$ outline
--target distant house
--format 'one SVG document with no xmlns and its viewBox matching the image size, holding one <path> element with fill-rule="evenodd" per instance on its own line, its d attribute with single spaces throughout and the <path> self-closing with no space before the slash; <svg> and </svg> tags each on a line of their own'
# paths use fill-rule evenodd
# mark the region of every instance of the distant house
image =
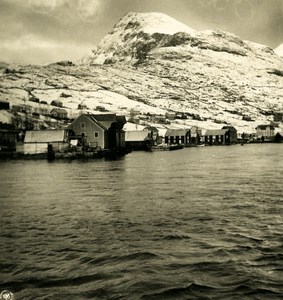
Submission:
<svg viewBox="0 0 283 300">
<path fill-rule="evenodd" d="M 10 103 L 8 101 L 2 100 L 0 102 L 0 110 L 9 110 L 10 108 Z"/>
<path fill-rule="evenodd" d="M 115 114 L 80 114 L 71 124 L 69 128 L 73 133 L 73 138 L 77 139 L 79 143 L 86 147 L 99 147 L 102 149 L 110 149 L 121 148 L 125 147 L 125 132 L 123 131 L 123 127 L 126 122 L 125 116 L 118 116 Z"/>
<path fill-rule="evenodd" d="M 174 120 L 176 117 L 176 113 L 174 112 L 166 112 L 165 115 L 166 118 L 170 120 Z"/>
<path fill-rule="evenodd" d="M 267 141 L 269 141 L 273 139 L 275 135 L 275 129 L 273 125 L 258 125 L 256 128 L 256 136 L 258 140 Z"/>
<path fill-rule="evenodd" d="M 48 144 L 52 144 L 54 151 L 58 152 L 63 151 L 69 147 L 68 136 L 68 132 L 65 130 L 35 130 L 33 131 L 27 131 L 25 135 L 24 142 L 24 146 L 23 150 L 25 154 L 32 154 L 47 153 L 48 145 Z"/>
<path fill-rule="evenodd" d="M 126 131 L 125 134 L 125 139 L 126 147 L 133 150 L 148 150 L 153 143 L 151 138 L 150 136 L 150 132 L 147 130 L 141 130 L 137 131 Z"/>
<path fill-rule="evenodd" d="M 283 111 L 278 111 L 274 113 L 274 122 L 283 122 Z"/>
<path fill-rule="evenodd" d="M 232 126 L 223 126 L 222 129 L 226 129 L 229 130 L 228 133 L 228 140 L 225 141 L 230 144 L 234 144 L 237 143 L 238 139 L 238 134 L 236 128 Z M 227 137 L 227 132 L 226 135 Z"/>
<path fill-rule="evenodd" d="M 51 103 L 52 106 L 54 106 L 62 108 L 63 107 L 63 103 L 61 101 L 57 100 L 53 100 Z"/>
<path fill-rule="evenodd" d="M 168 129 L 165 134 L 165 143 L 168 144 L 183 144 L 183 145 L 191 143 L 190 142 L 190 130 L 180 129 Z"/>
<path fill-rule="evenodd" d="M 78 109 L 83 110 L 84 109 L 88 109 L 87 105 L 85 104 L 80 103 L 82 104 L 78 104 Z"/>
<path fill-rule="evenodd" d="M 103 106 L 96 106 L 96 110 L 100 111 L 101 112 L 106 112 L 107 111 L 105 107 Z"/>
<path fill-rule="evenodd" d="M 61 108 L 55 108 L 51 110 L 50 113 L 51 116 L 57 119 L 66 119 L 68 116 L 68 114 L 66 110 Z"/>
</svg>

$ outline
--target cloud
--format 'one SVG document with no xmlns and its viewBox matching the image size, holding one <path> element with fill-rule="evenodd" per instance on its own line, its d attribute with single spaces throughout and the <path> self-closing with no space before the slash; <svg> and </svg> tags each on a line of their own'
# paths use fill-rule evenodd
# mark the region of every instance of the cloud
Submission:
<svg viewBox="0 0 283 300">
<path fill-rule="evenodd" d="M 93 20 L 94 17 L 98 17 L 100 15 L 102 8 L 102 2 L 98 0 L 79 0 L 78 3 L 77 10 L 79 15 L 82 19 L 86 21 L 90 21 Z"/>
<path fill-rule="evenodd" d="M 84 55 L 90 51 L 94 47 L 88 43 L 75 43 L 63 41 L 59 42 L 57 40 L 47 39 L 43 37 L 32 34 L 25 34 L 17 39 L 5 40 L 0 45 L 0 57 L 7 57 L 7 61 L 14 62 L 41 64 L 53 62 L 63 60 L 71 60 L 75 61 L 80 59 Z"/>
</svg>

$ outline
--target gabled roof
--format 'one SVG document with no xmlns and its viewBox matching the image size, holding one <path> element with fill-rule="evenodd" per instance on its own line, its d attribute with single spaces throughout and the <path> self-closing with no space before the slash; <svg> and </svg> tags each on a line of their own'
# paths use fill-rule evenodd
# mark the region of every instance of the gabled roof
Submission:
<svg viewBox="0 0 283 300">
<path fill-rule="evenodd" d="M 141 130 L 143 131 L 126 131 L 125 134 L 125 141 L 128 142 L 133 142 L 144 141 L 149 140 L 148 134 L 149 132 L 145 130 Z"/>
<path fill-rule="evenodd" d="M 51 111 L 51 112 L 56 111 L 58 113 L 66 113 L 67 115 L 67 111 L 65 109 L 61 108 L 53 108 Z"/>
<path fill-rule="evenodd" d="M 217 130 L 207 130 L 204 135 L 207 136 L 220 136 L 225 135 L 226 132 L 230 130 L 228 129 L 219 129 Z"/>
<path fill-rule="evenodd" d="M 118 126 L 121 130 L 126 121 L 126 120 L 125 116 L 116 116 L 116 114 L 85 114 L 85 116 L 91 120 L 93 122 L 99 125 L 104 129 L 107 130 L 111 127 L 112 123 L 117 123 Z"/>
<path fill-rule="evenodd" d="M 165 136 L 185 136 L 186 134 L 189 130 L 181 129 L 168 129 L 165 134 Z"/>
<path fill-rule="evenodd" d="M 269 126 L 271 130 L 272 128 L 274 131 L 275 127 L 272 125 L 259 125 L 255 128 L 257 129 L 266 130 Z"/>
<path fill-rule="evenodd" d="M 63 142 L 65 137 L 65 130 L 44 130 L 40 131 L 28 131 L 26 132 L 24 142 L 27 143 L 40 143 L 59 142 Z"/>
</svg>

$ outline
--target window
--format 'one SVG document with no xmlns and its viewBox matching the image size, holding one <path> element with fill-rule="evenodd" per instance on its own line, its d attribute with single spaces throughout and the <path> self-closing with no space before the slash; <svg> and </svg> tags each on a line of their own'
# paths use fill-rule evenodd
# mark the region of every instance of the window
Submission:
<svg viewBox="0 0 283 300">
<path fill-rule="evenodd" d="M 94 133 L 94 137 L 97 138 L 99 137 L 99 132 L 95 131 Z"/>
<path fill-rule="evenodd" d="M 83 122 L 80 123 L 81 129 L 84 129 L 85 127 L 85 123 Z"/>
</svg>

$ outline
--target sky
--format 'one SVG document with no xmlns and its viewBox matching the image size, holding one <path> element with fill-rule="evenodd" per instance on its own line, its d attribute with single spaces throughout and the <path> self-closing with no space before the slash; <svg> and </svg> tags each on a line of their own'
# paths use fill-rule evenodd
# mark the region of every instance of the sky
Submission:
<svg viewBox="0 0 283 300">
<path fill-rule="evenodd" d="M 124 15 L 129 12 L 162 12 L 197 30 L 215 29 L 216 28 L 233 33 L 245 40 L 249 40 L 275 48 L 283 43 L 283 0 L 0 0 L 0 61 L 9 63 L 38 64 L 46 64 L 63 60 L 78 60 L 90 52 Z"/>
</svg>

